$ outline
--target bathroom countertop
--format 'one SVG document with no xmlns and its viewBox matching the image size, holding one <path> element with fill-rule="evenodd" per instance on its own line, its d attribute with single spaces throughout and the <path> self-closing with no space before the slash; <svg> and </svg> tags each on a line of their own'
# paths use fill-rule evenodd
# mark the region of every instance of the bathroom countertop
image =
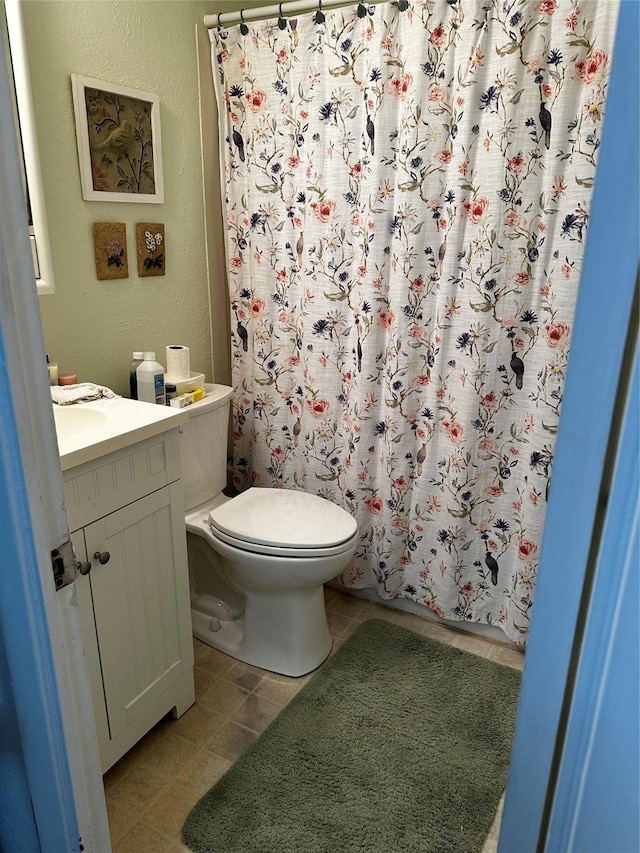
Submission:
<svg viewBox="0 0 640 853">
<path fill-rule="evenodd" d="M 63 471 L 93 460 L 142 440 L 152 437 L 179 426 L 187 421 L 189 414 L 184 410 L 119 397 L 112 399 L 100 399 L 95 401 L 62 406 L 53 404 L 54 416 L 61 467 Z"/>
</svg>

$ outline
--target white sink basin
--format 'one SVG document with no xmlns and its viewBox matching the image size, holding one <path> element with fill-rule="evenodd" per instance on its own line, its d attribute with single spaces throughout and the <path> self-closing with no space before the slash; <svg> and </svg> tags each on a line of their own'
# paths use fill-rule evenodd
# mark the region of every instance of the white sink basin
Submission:
<svg viewBox="0 0 640 853">
<path fill-rule="evenodd" d="M 54 405 L 54 418 L 57 436 L 59 441 L 71 441 L 88 435 L 106 422 L 106 414 L 87 405 L 76 405 L 62 406 Z"/>
<path fill-rule="evenodd" d="M 61 467 L 63 471 L 121 449 L 135 442 L 152 437 L 187 422 L 187 413 L 183 410 L 118 397 L 111 399 L 101 399 L 91 402 L 62 406 L 53 404 L 53 412 Z"/>
</svg>

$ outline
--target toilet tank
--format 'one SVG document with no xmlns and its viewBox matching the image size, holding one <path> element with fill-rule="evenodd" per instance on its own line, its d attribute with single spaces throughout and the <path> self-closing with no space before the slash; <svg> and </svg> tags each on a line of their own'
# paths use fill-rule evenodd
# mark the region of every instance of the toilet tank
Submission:
<svg viewBox="0 0 640 853">
<path fill-rule="evenodd" d="M 185 505 L 187 511 L 220 494 L 227 484 L 226 468 L 230 401 L 232 394 L 232 387 L 215 384 L 205 384 L 206 395 L 204 399 L 188 406 L 185 410 L 189 417 L 187 423 L 183 425 L 180 437 L 180 448 L 181 466 Z"/>
</svg>

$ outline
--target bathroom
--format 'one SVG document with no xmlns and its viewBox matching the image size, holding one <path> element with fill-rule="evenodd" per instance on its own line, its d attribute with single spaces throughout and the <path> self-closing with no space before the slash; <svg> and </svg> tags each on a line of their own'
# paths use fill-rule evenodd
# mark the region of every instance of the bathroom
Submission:
<svg viewBox="0 0 640 853">
<path fill-rule="evenodd" d="M 24 7 L 36 119 L 46 130 L 40 152 L 56 286 L 55 296 L 42 296 L 40 305 L 46 350 L 63 371 L 78 373 L 79 379 L 96 380 L 123 394 L 127 391 L 127 367 L 131 351 L 142 347 L 162 353 L 167 342 L 188 342 L 193 366 L 220 382 L 229 382 L 229 311 L 224 287 L 224 253 L 220 223 L 216 131 L 212 90 L 203 85 L 200 100 L 194 30 L 199 25 L 201 81 L 210 79 L 208 37 L 201 24 L 204 15 L 212 12 L 211 3 L 98 3 L 30 2 Z M 82 201 L 79 188 L 77 152 L 69 80 L 73 72 L 161 93 L 163 157 L 166 200 L 156 215 L 125 205 L 94 205 Z M 125 221 L 130 234 L 141 216 L 162 219 L 167 237 L 168 265 L 163 279 L 139 279 L 134 275 L 119 282 L 96 282 L 90 231 L 93 221 Z M 342 603 L 332 610 L 335 626 L 348 627 L 340 610 L 361 606 Z M 240 3 L 215 3 L 215 12 L 240 7 Z M 200 101 L 203 105 L 202 134 L 206 157 L 202 163 Z"/>
</svg>

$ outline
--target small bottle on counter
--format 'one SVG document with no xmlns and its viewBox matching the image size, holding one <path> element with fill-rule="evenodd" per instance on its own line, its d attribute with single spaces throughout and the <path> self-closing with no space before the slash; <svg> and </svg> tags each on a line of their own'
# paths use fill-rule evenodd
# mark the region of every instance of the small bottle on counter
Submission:
<svg viewBox="0 0 640 853">
<path fill-rule="evenodd" d="M 148 351 L 143 353 L 143 360 L 137 368 L 136 372 L 137 388 L 137 398 L 138 400 L 161 405 L 166 405 L 165 383 L 165 372 L 163 367 L 155 359 L 155 352 Z"/>
<path fill-rule="evenodd" d="M 50 361 L 48 354 L 46 357 L 48 370 L 49 382 L 50 386 L 58 385 L 58 363 Z"/>
<path fill-rule="evenodd" d="M 130 380 L 130 399 L 138 399 L 137 376 L 137 369 L 144 359 L 144 352 L 140 351 L 134 351 L 132 355 L 132 361 L 130 367 L 129 382 Z"/>
</svg>

